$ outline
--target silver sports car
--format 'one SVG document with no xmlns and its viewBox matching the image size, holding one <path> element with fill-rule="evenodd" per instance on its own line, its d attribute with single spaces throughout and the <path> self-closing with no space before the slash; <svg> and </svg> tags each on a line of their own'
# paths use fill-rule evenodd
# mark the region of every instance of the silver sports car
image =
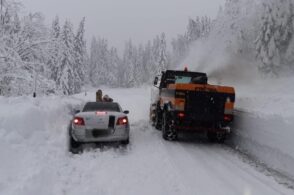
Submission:
<svg viewBox="0 0 294 195">
<path fill-rule="evenodd" d="M 70 152 L 76 153 L 82 144 L 86 143 L 109 142 L 115 142 L 119 141 L 123 144 L 129 144 L 129 134 L 130 128 L 128 119 L 127 115 L 130 111 L 123 111 L 118 103 L 106 102 L 87 102 L 81 113 L 78 111 L 74 116 L 71 122 L 69 130 L 69 134 L 70 138 L 69 142 Z"/>
</svg>

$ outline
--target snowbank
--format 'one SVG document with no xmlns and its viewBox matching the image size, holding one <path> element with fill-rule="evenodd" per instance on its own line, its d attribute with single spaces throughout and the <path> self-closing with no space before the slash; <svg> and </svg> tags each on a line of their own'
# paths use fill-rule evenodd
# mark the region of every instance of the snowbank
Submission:
<svg viewBox="0 0 294 195">
<path fill-rule="evenodd" d="M 1 121 L 0 124 L 0 145 L 1 163 L 0 170 L 1 174 L 0 179 L 0 194 L 38 194 L 44 186 L 48 185 L 48 190 L 54 181 L 51 178 L 55 168 L 52 163 L 56 157 L 65 155 L 65 150 L 60 150 L 60 148 L 66 148 L 66 142 L 64 142 L 66 136 L 68 123 L 64 121 L 69 121 L 70 117 L 70 112 L 73 106 L 78 106 L 83 102 L 75 98 L 47 97 L 34 99 L 29 97 L 5 98 L 1 97 L 0 102 L 1 107 L 0 112 Z M 46 189 L 42 194 L 52 194 Z M 43 177 L 45 175 L 48 177 Z"/>
<path fill-rule="evenodd" d="M 276 115 L 270 116 L 258 115 L 250 113 L 244 112 L 236 112 L 236 116 L 234 124 L 234 128 L 230 142 L 236 149 L 240 150 L 245 153 L 252 157 L 269 168 L 283 174 L 283 175 L 293 179 L 294 177 L 294 150 L 293 146 L 294 128 L 294 121 L 286 121 L 280 116 Z"/>
<path fill-rule="evenodd" d="M 70 97 L 61 97 L 57 96 L 32 98 L 27 96 L 11 98 L 0 97 L 0 157 L 1 161 L 0 170 L 0 194 L 13 195 L 19 194 L 24 195 L 51 194 L 118 194 L 117 188 L 121 188 L 121 183 L 125 179 L 127 172 L 119 170 L 119 162 L 123 167 L 128 166 L 129 159 L 125 156 L 120 154 L 122 151 L 111 150 L 104 153 L 85 154 L 80 157 L 72 157 L 68 151 L 67 141 L 68 125 L 71 118 L 73 109 L 80 109 L 85 102 L 95 100 L 95 90 L 86 94 L 81 94 Z M 120 102 L 123 108 L 131 110 L 130 121 L 134 123 L 146 118 L 148 109 L 149 102 L 145 98 L 148 93 L 149 89 L 135 89 L 129 90 L 111 89 L 105 91 L 112 97 Z M 140 173 L 141 167 L 134 167 L 134 173 L 129 174 Z M 114 189 L 108 187 L 109 182 L 114 182 Z M 152 176 L 148 180 L 151 189 Z M 147 160 L 142 158 L 142 166 Z M 110 173 L 113 165 L 117 167 Z M 108 177 L 101 180 L 98 176 Z M 81 187 L 78 185 L 86 185 L 91 187 Z M 136 103 L 130 104 L 132 98 Z M 131 190 L 126 188 L 124 194 Z M 135 179 L 130 182 L 141 182 Z M 141 189 L 134 188 L 137 193 Z M 99 187 L 97 187 L 97 178 L 99 181 Z M 114 181 L 110 181 L 117 177 L 119 178 Z M 124 96 L 120 95 L 124 90 Z M 96 170 L 99 173 L 92 173 Z M 100 154 L 104 158 L 99 158 Z M 153 169 L 157 169 L 155 165 Z"/>
<path fill-rule="evenodd" d="M 41 193 L 45 195 L 78 194 L 159 194 L 194 194 L 198 192 L 208 194 L 240 194 L 244 189 L 254 192 L 251 194 L 270 194 L 275 190 L 289 194 L 293 193 L 276 183 L 270 178 L 259 173 L 247 164 L 242 162 L 234 152 L 230 152 L 224 147 L 200 142 L 186 143 L 176 143 L 164 142 L 161 137 L 161 133 L 152 128 L 148 123 L 148 114 L 150 101 L 150 87 L 138 89 L 103 89 L 104 93 L 110 95 L 115 101 L 119 101 L 124 109 L 130 110 L 131 132 L 131 141 L 128 147 L 118 147 L 103 148 L 96 151 L 86 152 L 81 155 L 72 155 L 67 152 L 67 128 L 73 108 L 80 108 L 85 102 L 95 100 L 95 90 L 70 97 L 39 97 L 35 99 L 29 97 L 7 98 L 0 98 L 0 152 L 1 156 L 0 171 L 0 194 L 11 195 L 37 195 Z M 252 137 L 256 131 L 239 131 L 244 136 Z M 275 139 L 274 146 L 284 147 L 281 140 Z M 206 187 L 209 183 L 217 188 Z M 261 143 L 263 136 L 256 140 Z M 270 156 L 267 160 L 273 160 Z M 269 137 L 264 138 L 270 141 Z"/>
<path fill-rule="evenodd" d="M 293 147 L 294 129 L 294 124 L 293 120 L 294 116 L 294 86 L 291 84 L 294 83 L 294 78 L 273 78 L 271 79 L 256 79 L 249 82 L 241 84 L 236 81 L 235 83 L 237 94 L 236 104 L 237 108 L 235 124 L 232 139 L 234 146 L 250 155 L 261 162 L 265 164 L 270 168 L 278 171 L 289 177 L 294 178 L 294 151 Z"/>
<path fill-rule="evenodd" d="M 282 78 L 260 79 L 256 79 L 242 84 L 237 81 L 233 82 L 233 86 L 236 86 L 237 94 L 237 107 L 242 110 L 262 116 L 267 117 L 272 117 L 277 116 L 283 118 L 285 121 L 292 120 L 294 116 L 294 77 L 289 77 L 287 78 Z"/>
</svg>

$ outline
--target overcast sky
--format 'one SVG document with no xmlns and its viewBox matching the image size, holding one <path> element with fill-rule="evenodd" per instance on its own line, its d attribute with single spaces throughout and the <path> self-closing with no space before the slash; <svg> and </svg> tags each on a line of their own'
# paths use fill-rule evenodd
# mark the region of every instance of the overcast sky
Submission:
<svg viewBox="0 0 294 195">
<path fill-rule="evenodd" d="M 86 33 L 88 41 L 93 35 L 107 38 L 112 45 L 122 49 L 126 40 L 131 39 L 136 43 L 144 43 L 162 32 L 166 33 L 169 39 L 176 36 L 178 34 L 182 34 L 185 30 L 189 17 L 194 18 L 197 16 L 207 15 L 213 18 L 215 17 L 220 6 L 224 4 L 225 0 L 22 0 L 25 8 L 26 12 L 33 12 L 40 11 L 45 15 L 47 24 L 51 24 L 52 19 L 57 15 L 61 17 L 61 21 L 68 19 L 72 21 L 76 28 L 82 17 L 86 16 Z"/>
</svg>

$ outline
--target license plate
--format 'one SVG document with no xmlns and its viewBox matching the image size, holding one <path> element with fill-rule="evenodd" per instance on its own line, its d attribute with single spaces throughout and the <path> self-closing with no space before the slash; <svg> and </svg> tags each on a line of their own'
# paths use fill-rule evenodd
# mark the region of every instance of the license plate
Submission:
<svg viewBox="0 0 294 195">
<path fill-rule="evenodd" d="M 111 134 L 111 131 L 109 130 L 87 130 L 86 133 L 87 137 L 100 137 L 107 136 Z"/>
</svg>

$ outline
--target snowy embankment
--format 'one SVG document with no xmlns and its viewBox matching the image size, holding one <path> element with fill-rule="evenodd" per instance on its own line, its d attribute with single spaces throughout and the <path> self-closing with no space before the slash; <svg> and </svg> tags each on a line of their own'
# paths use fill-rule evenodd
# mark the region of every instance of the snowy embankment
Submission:
<svg viewBox="0 0 294 195">
<path fill-rule="evenodd" d="M 126 147 L 109 147 L 86 151 L 81 155 L 72 155 L 67 150 L 67 128 L 73 108 L 79 108 L 84 102 L 95 99 L 95 91 L 70 97 L 39 97 L 35 99 L 29 97 L 7 98 L 0 98 L 0 134 L 0 152 L 1 156 L 0 171 L 0 194 L 11 195 L 26 195 L 103 194 L 119 195 L 152 194 L 160 195 L 165 194 L 216 194 L 225 195 L 248 194 L 293 194 L 292 190 L 278 183 L 270 176 L 258 171 L 251 165 L 247 163 L 243 156 L 226 146 L 211 144 L 202 139 L 184 140 L 180 142 L 167 142 L 162 140 L 161 133 L 152 128 L 148 123 L 148 112 L 150 101 L 150 88 L 142 88 L 140 89 L 111 89 L 105 90 L 111 97 L 120 102 L 123 108 L 130 110 L 131 134 L 130 145 Z"/>
<path fill-rule="evenodd" d="M 82 155 L 72 155 L 68 152 L 67 139 L 67 127 L 71 118 L 71 111 L 75 108 L 79 108 L 87 101 L 95 101 L 95 91 L 86 94 L 80 94 L 73 97 L 39 97 L 35 99 L 30 97 L 0 98 L 0 115 L 1 119 L 0 124 L 0 194 L 11 195 L 55 195 L 68 194 L 72 195 L 79 194 L 142 194 L 142 189 L 145 194 L 175 194 L 179 191 L 186 191 L 177 181 L 173 181 L 176 176 L 171 165 L 167 165 L 163 171 L 160 167 L 162 162 L 166 164 L 167 158 L 157 146 L 161 140 L 153 138 L 153 134 L 147 122 L 148 115 L 149 99 L 148 99 L 150 88 L 145 89 L 121 89 L 107 90 L 109 95 L 119 102 L 123 108 L 131 111 L 129 116 L 131 123 L 131 144 L 126 148 L 110 148 L 96 152 L 86 152 Z"/>
<path fill-rule="evenodd" d="M 275 170 L 290 178 L 294 178 L 294 146 L 293 142 L 294 134 L 294 86 L 290 83 L 294 83 L 294 79 L 285 78 L 283 79 L 273 79 L 255 80 L 250 82 L 245 85 L 237 85 L 236 89 L 237 97 L 236 105 L 238 110 L 236 113 L 236 117 L 232 139 L 234 146 L 248 154 L 263 163 L 270 168 Z"/>
<path fill-rule="evenodd" d="M 0 112 L 0 145 L 1 163 L 0 170 L 1 174 L 0 179 L 0 194 L 39 194 L 36 192 L 42 192 L 42 194 L 53 194 L 49 190 L 53 183 L 52 179 L 56 173 L 56 164 L 61 162 L 55 160 L 66 155 L 66 151 L 60 148 L 66 148 L 66 131 L 70 115 L 70 111 L 73 105 L 80 105 L 81 101 L 77 99 L 73 98 L 47 97 L 34 99 L 30 97 L 18 97 L 16 98 L 0 98 L 0 103 L 1 107 Z M 43 192 L 44 186 L 49 186 Z"/>
</svg>

